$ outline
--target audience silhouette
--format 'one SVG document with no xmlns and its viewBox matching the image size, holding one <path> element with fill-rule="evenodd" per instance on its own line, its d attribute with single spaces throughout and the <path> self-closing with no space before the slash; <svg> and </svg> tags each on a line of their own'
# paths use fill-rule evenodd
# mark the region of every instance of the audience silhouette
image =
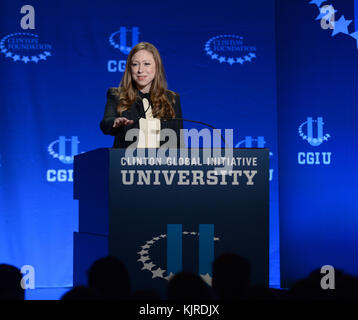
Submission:
<svg viewBox="0 0 358 320">
<path fill-rule="evenodd" d="M 132 300 L 137 301 L 158 301 L 162 300 L 161 297 L 156 291 L 152 290 L 146 290 L 142 289 L 144 290 L 136 290 L 132 295 Z"/>
<path fill-rule="evenodd" d="M 167 300 L 211 300 L 213 297 L 210 287 L 206 284 L 202 278 L 196 274 L 191 273 L 187 272 L 181 272 L 176 274 L 169 280 L 167 292 Z"/>
<path fill-rule="evenodd" d="M 322 282 L 323 275 L 320 269 L 315 270 L 305 278 L 298 281 L 287 290 L 272 289 L 263 285 L 251 285 L 251 264 L 243 257 L 234 253 L 223 253 L 215 259 L 212 266 L 212 288 L 199 275 L 188 272 L 180 272 L 171 277 L 168 283 L 166 301 L 200 301 L 251 300 L 263 300 L 267 301 L 288 300 L 324 300 L 328 301 L 339 300 L 358 300 L 358 278 L 338 269 L 334 270 L 334 289 L 322 289 Z M 88 286 L 75 286 L 61 297 L 61 300 L 121 300 L 144 301 L 160 301 L 161 297 L 156 291 L 147 289 L 137 290 L 132 294 L 129 273 L 124 263 L 114 256 L 108 256 L 97 260 L 93 263 L 88 271 Z M 21 285 L 22 273 L 17 267 L 6 264 L 0 264 L 0 300 L 25 300 L 25 291 Z"/>
<path fill-rule="evenodd" d="M 334 273 L 334 289 L 322 289 L 321 282 L 323 275 L 320 269 L 316 269 L 307 277 L 298 281 L 292 285 L 287 295 L 288 299 L 293 300 L 350 300 L 352 299 L 357 300 L 358 298 L 357 287 L 358 289 L 358 278 L 352 276 L 343 272 L 342 270 L 336 269 Z"/>
<path fill-rule="evenodd" d="M 104 299 L 110 299 L 129 300 L 131 296 L 131 288 L 129 274 L 127 269 L 123 262 L 117 258 L 112 256 L 108 256 L 98 260 L 93 263 L 88 272 L 88 286 L 95 291 Z"/>
<path fill-rule="evenodd" d="M 25 291 L 21 285 L 22 274 L 20 270 L 16 267 L 11 265 L 5 264 L 0 264 L 0 300 L 25 300 Z"/>
<path fill-rule="evenodd" d="M 250 286 L 251 270 L 250 263 L 243 257 L 234 253 L 223 253 L 214 260 L 212 270 L 213 274 L 212 279 L 212 288 L 217 299 L 224 300 L 235 300 L 244 298 Z"/>
</svg>

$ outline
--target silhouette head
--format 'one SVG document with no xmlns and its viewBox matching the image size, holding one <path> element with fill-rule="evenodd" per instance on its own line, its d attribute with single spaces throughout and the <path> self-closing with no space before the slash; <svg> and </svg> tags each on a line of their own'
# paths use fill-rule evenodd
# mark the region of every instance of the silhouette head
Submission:
<svg viewBox="0 0 358 320">
<path fill-rule="evenodd" d="M 21 285 L 22 274 L 20 270 L 16 267 L 11 265 L 5 264 L 0 264 L 0 300 L 25 300 L 25 291 Z"/>
<path fill-rule="evenodd" d="M 217 298 L 224 299 L 237 299 L 242 298 L 248 289 L 250 285 L 251 272 L 251 268 L 250 264 L 247 259 L 237 254 L 233 253 L 224 253 L 215 259 L 213 263 L 213 273 L 212 284 L 213 290 Z"/>
<path fill-rule="evenodd" d="M 99 259 L 93 263 L 88 272 L 88 284 L 89 288 L 95 290 L 105 299 L 130 299 L 131 289 L 130 284 L 130 280 L 128 271 L 125 265 L 117 258 L 113 256 L 109 256 Z"/>
<path fill-rule="evenodd" d="M 212 298 L 211 289 L 204 281 L 201 277 L 195 274 L 188 272 L 182 272 L 178 273 L 171 278 L 168 284 L 168 291 L 167 295 L 169 300 L 211 300 Z"/>
</svg>

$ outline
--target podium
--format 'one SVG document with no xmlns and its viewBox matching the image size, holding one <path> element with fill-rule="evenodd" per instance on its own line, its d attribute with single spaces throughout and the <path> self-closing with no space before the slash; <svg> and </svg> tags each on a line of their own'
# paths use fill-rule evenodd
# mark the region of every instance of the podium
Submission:
<svg viewBox="0 0 358 320">
<path fill-rule="evenodd" d="M 158 154 L 158 149 L 144 149 L 139 155 L 134 153 L 128 156 L 128 149 L 103 148 L 77 155 L 74 159 L 74 199 L 79 200 L 79 231 L 74 233 L 74 256 L 73 285 L 87 285 L 86 273 L 92 263 L 99 258 L 109 255 L 116 256 L 124 262 L 130 273 L 132 290 L 143 289 L 154 289 L 164 297 L 169 277 L 179 271 L 197 272 L 210 286 L 212 262 L 219 255 L 226 252 L 238 253 L 250 261 L 252 268 L 252 284 L 262 284 L 268 286 L 269 280 L 269 149 L 213 149 L 177 149 L 169 150 L 167 155 Z"/>
</svg>

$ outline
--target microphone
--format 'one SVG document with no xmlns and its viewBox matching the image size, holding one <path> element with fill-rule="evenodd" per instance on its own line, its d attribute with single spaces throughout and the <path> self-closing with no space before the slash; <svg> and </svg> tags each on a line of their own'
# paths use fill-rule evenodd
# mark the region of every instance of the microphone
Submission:
<svg viewBox="0 0 358 320">
<path fill-rule="evenodd" d="M 162 118 L 158 120 L 162 120 L 166 121 L 168 120 L 185 121 L 200 124 L 208 127 L 214 130 L 218 130 L 218 129 L 211 125 L 200 121 L 188 119 L 180 118 Z M 146 114 L 151 105 L 151 102 L 149 97 L 141 97 L 142 103 L 144 108 L 144 105 L 143 100 L 146 99 L 148 100 L 149 104 L 146 110 L 144 110 L 144 115 Z M 228 147 L 226 141 L 223 137 L 220 131 L 220 136 L 226 147 Z M 139 122 L 140 116 L 136 121 L 135 119 L 135 123 Z M 140 115 L 139 109 L 138 112 Z"/>
<path fill-rule="evenodd" d="M 214 130 L 218 130 L 218 129 L 211 125 L 200 121 L 188 119 L 180 118 L 162 118 L 159 120 L 170 120 L 185 121 L 200 124 L 208 127 Z M 220 136 L 226 147 L 228 147 L 226 141 L 222 135 L 220 131 Z"/>
</svg>

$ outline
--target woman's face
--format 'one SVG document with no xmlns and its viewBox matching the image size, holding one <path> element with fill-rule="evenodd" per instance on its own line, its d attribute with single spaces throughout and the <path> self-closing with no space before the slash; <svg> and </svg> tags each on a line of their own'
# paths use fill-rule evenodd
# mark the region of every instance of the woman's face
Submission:
<svg viewBox="0 0 358 320">
<path fill-rule="evenodd" d="M 149 92 L 152 82 L 155 77 L 156 73 L 156 67 L 153 55 L 146 50 L 141 50 L 133 55 L 131 62 L 131 73 L 132 77 L 136 84 L 138 89 L 144 93 Z"/>
</svg>

